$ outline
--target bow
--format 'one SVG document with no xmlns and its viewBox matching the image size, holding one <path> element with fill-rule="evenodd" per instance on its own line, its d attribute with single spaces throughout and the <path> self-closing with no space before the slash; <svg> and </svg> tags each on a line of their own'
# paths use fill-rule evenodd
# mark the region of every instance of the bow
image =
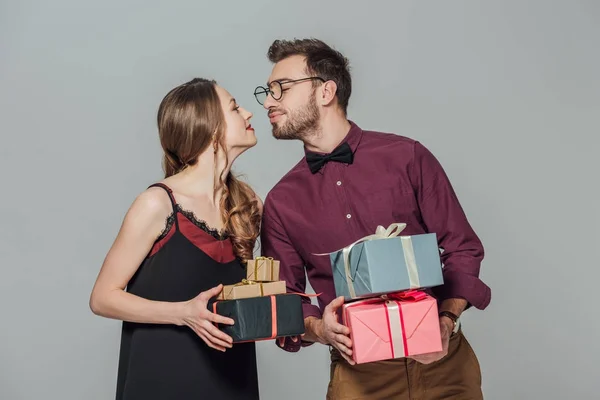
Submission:
<svg viewBox="0 0 600 400">
<path fill-rule="evenodd" d="M 357 296 L 354 288 L 354 279 L 351 274 L 349 256 L 350 258 L 350 253 L 353 247 L 358 244 L 363 242 L 378 239 L 386 239 L 396 237 L 405 229 L 406 225 L 405 223 L 392 223 L 387 229 L 382 226 L 378 226 L 375 233 L 364 237 L 343 248 L 342 253 L 344 262 L 344 266 L 346 278 L 350 295 L 353 298 Z"/>
<path fill-rule="evenodd" d="M 251 280 L 245 279 L 243 279 L 239 282 L 229 286 L 228 289 L 227 293 L 222 293 L 223 297 L 223 300 L 224 299 L 228 298 L 231 294 L 235 287 L 250 285 L 259 284 L 260 294 L 262 297 L 264 294 L 263 289 L 262 282 L 259 282 Z"/>
<path fill-rule="evenodd" d="M 424 299 L 428 297 L 428 296 L 424 291 L 411 289 L 406 291 L 387 294 L 382 295 L 381 298 L 384 300 L 390 300 L 407 301 L 416 302 Z"/>
<path fill-rule="evenodd" d="M 329 154 L 324 155 L 312 152 L 307 152 L 306 156 L 306 160 L 312 173 L 314 174 L 318 172 L 324 165 L 330 161 L 334 161 L 339 162 L 350 164 L 353 162 L 353 153 L 350 147 L 346 141 L 336 148 Z"/>
<path fill-rule="evenodd" d="M 249 285 L 260 283 L 260 282 L 255 281 L 246 279 L 242 279 L 242 280 L 234 285 L 234 286 L 238 286 Z"/>
</svg>

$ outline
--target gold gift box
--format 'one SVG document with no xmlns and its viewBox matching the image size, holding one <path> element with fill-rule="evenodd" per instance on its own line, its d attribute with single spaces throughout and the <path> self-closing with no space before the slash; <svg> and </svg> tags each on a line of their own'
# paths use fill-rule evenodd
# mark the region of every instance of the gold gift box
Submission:
<svg viewBox="0 0 600 400">
<path fill-rule="evenodd" d="M 271 257 L 258 257 L 255 259 L 247 261 L 247 279 L 252 281 L 265 282 L 270 282 L 279 281 L 280 264 L 279 260 L 275 260 Z"/>
<path fill-rule="evenodd" d="M 242 282 L 232 285 L 225 285 L 220 293 L 217 297 L 217 300 L 233 300 L 256 297 L 273 295 L 286 293 L 286 285 L 285 281 L 265 282 L 256 282 L 247 280 L 243 280 Z"/>
</svg>

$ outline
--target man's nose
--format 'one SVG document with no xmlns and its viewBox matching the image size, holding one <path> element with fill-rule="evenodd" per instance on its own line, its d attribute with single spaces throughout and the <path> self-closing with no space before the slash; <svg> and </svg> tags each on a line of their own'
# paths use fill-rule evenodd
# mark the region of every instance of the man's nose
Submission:
<svg viewBox="0 0 600 400">
<path fill-rule="evenodd" d="M 277 101 L 274 99 L 270 93 L 268 93 L 263 105 L 264 108 L 268 110 L 269 109 L 277 105 Z"/>
</svg>

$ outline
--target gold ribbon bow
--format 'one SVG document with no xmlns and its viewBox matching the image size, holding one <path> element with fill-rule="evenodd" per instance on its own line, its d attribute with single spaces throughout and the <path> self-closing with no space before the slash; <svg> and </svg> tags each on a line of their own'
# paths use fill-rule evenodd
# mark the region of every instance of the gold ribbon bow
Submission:
<svg viewBox="0 0 600 400">
<path fill-rule="evenodd" d="M 234 285 L 236 286 L 249 285 L 257 283 L 259 283 L 259 282 L 251 280 L 246 279 L 242 279 L 242 281 Z"/>
<path fill-rule="evenodd" d="M 269 261 L 270 265 L 270 269 L 271 279 L 269 280 L 273 281 L 274 277 L 274 258 L 272 257 L 268 257 L 260 256 L 255 259 L 254 268 L 254 278 L 256 279 L 258 275 L 259 261 Z M 261 287 L 261 293 L 262 291 L 262 285 Z"/>
<path fill-rule="evenodd" d="M 233 287 L 234 287 L 257 284 L 259 285 L 260 293 L 261 296 L 265 296 L 264 295 L 263 285 L 262 282 L 255 281 L 246 279 L 241 279 L 243 280 L 233 285 L 234 286 L 230 289 L 226 297 L 230 297 L 229 296 L 233 290 Z"/>
</svg>

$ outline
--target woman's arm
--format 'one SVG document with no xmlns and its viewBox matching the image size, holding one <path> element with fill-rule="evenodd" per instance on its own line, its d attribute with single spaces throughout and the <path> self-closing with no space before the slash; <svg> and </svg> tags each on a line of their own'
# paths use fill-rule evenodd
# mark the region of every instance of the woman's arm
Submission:
<svg viewBox="0 0 600 400">
<path fill-rule="evenodd" d="M 104 261 L 90 297 L 90 307 L 95 314 L 109 318 L 132 322 L 183 325 L 184 303 L 178 303 L 151 301 L 126 292 L 124 289 L 150 250 L 156 239 L 164 227 L 166 219 L 173 210 L 169 199 L 164 190 L 159 188 L 151 188 L 138 196 L 132 204 L 125 217 L 117 236 Z"/>
<path fill-rule="evenodd" d="M 233 325 L 234 320 L 210 312 L 207 307 L 208 301 L 222 290 L 222 285 L 200 293 L 194 298 L 184 302 L 164 302 L 145 299 L 125 291 L 127 284 L 139 267 L 163 229 L 167 217 L 172 211 L 172 206 L 164 190 L 157 188 L 150 188 L 138 197 L 127 212 L 119 232 L 103 263 L 90 297 L 90 307 L 95 314 L 109 318 L 138 323 L 171 324 L 190 327 L 208 346 L 222 351 L 232 347 L 232 338 L 215 327 L 214 323 Z"/>
</svg>

